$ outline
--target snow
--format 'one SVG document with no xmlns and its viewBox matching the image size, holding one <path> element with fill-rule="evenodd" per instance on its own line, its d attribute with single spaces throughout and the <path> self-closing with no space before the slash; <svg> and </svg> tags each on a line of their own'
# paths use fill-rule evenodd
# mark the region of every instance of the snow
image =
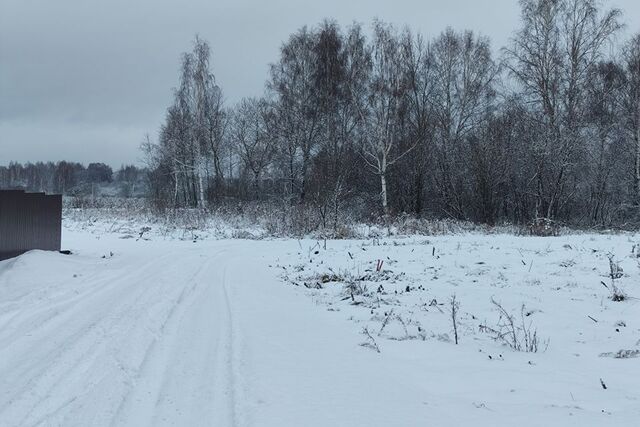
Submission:
<svg viewBox="0 0 640 427">
<path fill-rule="evenodd" d="M 634 426 L 640 418 L 640 357 L 633 357 L 640 348 L 640 270 L 634 245 L 640 241 L 633 235 L 574 235 L 544 238 L 473 234 L 331 241 L 300 240 L 181 239 L 151 231 L 139 239 L 134 226 L 111 233 L 66 222 L 62 246 L 73 251 L 71 256 L 36 251 L 0 263 L 0 426 L 125 426 L 166 425 L 189 426 L 422 426 L 493 425 Z M 487 328 L 498 329 L 501 319 L 492 298 L 519 320 L 523 303 L 526 323 L 536 329 L 542 345 L 537 353 L 515 351 L 493 337 Z M 609 254 L 624 272 L 615 282 L 630 297 L 620 303 L 610 300 Z M 460 303 L 459 344 L 454 344 L 449 299 L 454 294 Z"/>
</svg>

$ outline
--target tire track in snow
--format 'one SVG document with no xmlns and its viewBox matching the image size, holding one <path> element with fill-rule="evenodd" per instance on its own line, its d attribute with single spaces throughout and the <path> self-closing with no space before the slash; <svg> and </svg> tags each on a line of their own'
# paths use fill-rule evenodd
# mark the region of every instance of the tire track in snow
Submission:
<svg viewBox="0 0 640 427">
<path fill-rule="evenodd" d="M 61 337 L 61 342 L 52 349 L 30 364 L 18 364 L 14 370 L 14 386 L 3 386 L 2 389 L 11 390 L 13 395 L 7 405 L 0 405 L 0 419 L 4 414 L 13 419 L 20 418 L 19 426 L 29 424 L 29 420 L 37 416 L 37 410 L 56 390 L 60 390 L 61 384 L 79 376 L 110 368 L 109 363 L 111 356 L 104 357 L 109 350 L 108 345 L 129 333 L 132 329 L 141 326 L 139 320 L 144 314 L 150 296 L 160 291 L 162 295 L 168 286 L 160 287 L 149 285 L 154 275 L 143 280 L 148 272 L 144 270 L 134 273 L 127 273 L 117 276 L 118 280 L 104 289 L 92 293 L 70 310 L 52 326 L 47 329 L 64 330 L 70 321 L 74 331 Z M 149 268 L 155 268 L 157 278 L 162 276 L 162 267 L 166 267 L 167 256 L 148 263 Z M 87 313 L 93 315 L 91 322 L 82 324 L 78 327 L 72 323 L 85 319 Z M 36 340 L 32 346 L 33 351 L 42 353 L 43 343 Z M 107 337 L 104 331 L 112 330 L 115 337 Z M 34 390 L 42 397 L 33 399 Z M 22 396 L 27 400 L 19 405 Z M 47 363 L 37 363 L 43 359 Z M 115 351 L 124 350 L 116 347 Z M 104 305 L 111 306 L 105 309 Z M 20 411 L 23 416 L 19 418 Z"/>
<path fill-rule="evenodd" d="M 231 394 L 230 402 L 231 406 L 232 426 L 244 425 L 245 423 L 240 423 L 239 416 L 242 412 L 238 406 L 241 404 L 241 398 L 238 387 L 240 375 L 237 369 L 237 365 L 236 361 L 240 359 L 238 352 L 240 347 L 237 343 L 239 336 L 234 327 L 233 311 L 231 302 L 229 296 L 227 285 L 227 267 L 225 266 L 222 279 L 222 286 L 224 297 L 227 320 L 227 329 L 226 333 L 229 349 L 226 355 L 228 362 L 228 374 L 229 382 L 228 386 Z"/>
<path fill-rule="evenodd" d="M 90 290 L 79 295 L 67 293 L 72 299 L 66 299 L 55 293 L 52 303 L 43 307 L 33 304 L 35 310 L 27 312 L 7 330 L 0 331 L 0 341 L 11 337 L 10 348 L 0 350 L 0 419 L 3 426 L 54 425 L 198 425 L 243 426 L 242 393 L 237 362 L 240 350 L 226 268 L 222 270 L 216 266 L 227 261 L 227 253 L 220 251 L 203 259 L 199 251 L 188 251 L 155 258 L 136 271 L 108 271 L 107 277 L 96 274 Z M 189 277 L 181 277 L 188 270 L 194 271 Z M 54 314 L 45 320 L 42 313 Z"/>
<path fill-rule="evenodd" d="M 111 425 L 116 425 L 131 423 L 131 418 L 123 415 L 125 411 L 136 411 L 137 415 L 144 414 L 147 420 L 152 417 L 154 407 L 150 410 L 147 403 L 139 401 L 135 402 L 136 397 L 132 396 L 141 388 L 146 388 L 145 393 L 156 402 L 162 386 L 160 384 L 166 375 L 167 366 L 161 365 L 169 359 L 163 354 L 170 348 L 169 341 L 177 336 L 177 326 L 187 310 L 197 298 L 197 291 L 199 284 L 196 280 L 197 276 L 204 270 L 207 264 L 203 264 L 198 269 L 188 280 L 193 283 L 188 292 L 183 291 L 178 299 L 172 306 L 170 312 L 161 326 L 159 333 L 145 351 L 142 361 L 136 370 L 134 382 L 123 397 L 113 417 Z M 134 422 L 134 425 L 142 425 L 143 420 Z M 163 370 L 162 375 L 158 375 L 158 370 Z M 135 404 L 135 408 L 130 407 Z M 145 408 L 140 407 L 145 404 Z"/>
<path fill-rule="evenodd" d="M 12 351 L 16 355 L 13 359 L 7 356 L 6 364 L 13 367 L 10 373 L 3 375 L 3 388 L 11 389 L 15 397 L 10 403 L 14 407 L 21 396 L 28 393 L 32 394 L 45 376 L 52 377 L 56 371 L 58 379 L 52 382 L 48 388 L 54 387 L 70 373 L 69 371 L 78 368 L 81 361 L 86 360 L 91 352 L 97 350 L 97 346 L 85 342 L 84 338 L 94 333 L 97 327 L 104 319 L 97 317 L 92 318 L 90 323 L 83 323 L 83 316 L 75 316 L 64 313 L 49 322 L 39 322 L 34 325 L 24 325 L 14 333 L 15 337 L 10 346 L 5 347 L 5 352 Z M 81 304 L 75 306 L 72 310 L 77 314 L 82 312 L 84 308 Z M 0 414 L 4 413 L 7 406 L 0 400 Z M 21 360 L 24 354 L 32 355 L 27 361 Z M 61 366 L 70 366 L 69 370 L 59 372 Z M 20 336 L 25 334 L 33 339 L 20 339 Z M 64 336 L 56 335 L 57 331 L 63 331 Z M 64 315 L 68 317 L 65 323 Z M 56 341 L 51 343 L 51 338 Z"/>
<path fill-rule="evenodd" d="M 23 354 L 35 354 L 42 353 L 46 343 L 40 340 L 59 330 L 68 333 L 62 340 L 57 344 L 44 349 L 45 354 L 41 356 L 48 361 L 48 366 L 56 366 L 60 362 L 59 358 L 64 357 L 73 351 L 75 346 L 81 344 L 84 337 L 94 332 L 100 323 L 115 316 L 98 317 L 94 316 L 89 324 L 82 324 L 83 317 L 81 312 L 86 311 L 86 304 L 95 303 L 99 306 L 105 306 L 104 301 L 97 300 L 105 298 L 103 294 L 107 294 L 123 284 L 126 278 L 133 279 L 146 274 L 147 268 L 135 273 L 127 272 L 118 276 L 114 280 L 110 281 L 110 285 L 86 295 L 81 301 L 76 301 L 68 311 L 58 312 L 57 306 L 42 311 L 53 311 L 54 315 L 44 321 L 38 317 L 36 324 L 25 324 L 16 329 L 14 334 L 9 334 L 10 341 L 4 338 L 0 343 L 5 344 L 4 348 L 5 352 L 12 350 L 12 345 L 17 346 L 22 344 L 24 347 L 14 352 L 19 356 Z M 48 368 L 37 360 L 32 360 L 32 364 L 20 364 L 21 368 L 14 368 L 13 373 L 20 378 L 22 383 L 25 377 L 30 379 L 23 387 L 27 387 L 42 377 Z M 127 308 L 134 304 L 129 300 L 125 299 L 120 302 Z M 25 333 L 30 337 L 35 337 L 26 343 L 20 337 L 24 337 Z M 146 290 L 140 286 L 140 293 L 136 298 L 136 302 Z M 30 370 L 39 368 L 40 372 L 30 374 Z M 64 326 L 70 323 L 73 329 L 70 331 Z M 156 262 L 151 262 L 147 266 L 149 270 Z M 11 365 L 12 361 L 8 358 L 7 364 Z M 0 413 L 2 413 L 2 402 L 0 402 Z M 111 311 L 116 311 L 114 305 Z M 120 308 L 119 312 L 126 311 Z M 109 329 L 103 326 L 103 330 Z M 47 328 L 46 332 L 41 330 Z"/>
<path fill-rule="evenodd" d="M 167 323 L 164 333 L 154 344 L 140 369 L 138 379 L 128 395 L 123 400 L 113 421 L 113 425 L 129 425 L 133 426 L 150 425 L 238 425 L 236 413 L 237 402 L 232 362 L 234 358 L 232 320 L 224 273 L 222 279 L 214 264 L 223 252 L 205 260 L 194 279 L 199 282 L 192 295 L 175 307 L 175 313 Z"/>
<path fill-rule="evenodd" d="M 106 277 L 92 282 L 83 278 L 81 283 L 86 283 L 90 284 L 86 290 L 77 294 L 72 294 L 70 298 L 55 300 L 45 305 L 39 300 L 34 301 L 30 299 L 31 294 L 27 294 L 21 300 L 11 302 L 20 306 L 15 311 L 17 315 L 13 317 L 10 321 L 3 325 L 2 330 L 6 331 L 15 330 L 13 335 L 3 335 L 0 341 L 0 347 L 7 347 L 17 340 L 23 330 L 28 329 L 33 335 L 41 328 L 47 326 L 50 322 L 76 308 L 88 299 L 100 297 L 118 287 L 128 279 L 140 276 L 156 269 L 159 262 L 163 263 L 170 259 L 170 255 L 165 255 L 160 259 L 152 260 L 144 264 L 135 273 L 125 270 L 114 277 Z M 31 311 L 32 306 L 37 308 Z"/>
</svg>

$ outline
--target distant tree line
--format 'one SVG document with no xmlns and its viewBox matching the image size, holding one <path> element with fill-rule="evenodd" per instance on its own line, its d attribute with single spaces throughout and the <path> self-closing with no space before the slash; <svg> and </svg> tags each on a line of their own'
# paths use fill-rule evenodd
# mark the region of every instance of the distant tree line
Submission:
<svg viewBox="0 0 640 427">
<path fill-rule="evenodd" d="M 444 217 L 493 224 L 502 222 L 527 223 L 542 217 L 580 226 L 623 224 L 640 219 L 640 33 L 618 45 L 613 44 L 622 26 L 620 10 L 603 8 L 597 0 L 521 0 L 521 21 L 509 44 L 494 58 L 489 39 L 467 31 L 447 29 L 434 39 L 376 20 L 368 33 L 358 23 L 344 29 L 330 19 L 312 28 L 302 27 L 281 46 L 279 59 L 271 65 L 263 96 L 245 99 L 233 106 L 224 105 L 222 92 L 212 72 L 209 45 L 196 37 L 192 51 L 183 55 L 179 82 L 157 141 L 146 140 L 144 146 L 149 166 L 150 195 L 158 206 L 207 208 L 233 201 L 264 201 L 280 207 L 285 212 L 312 212 L 327 226 L 337 227 L 344 215 L 373 216 L 407 213 L 415 216 Z"/>
<path fill-rule="evenodd" d="M 55 163 L 51 162 L 23 163 L 12 162 L 7 166 L 0 166 L 0 189 L 21 189 L 29 191 L 52 193 L 74 196 L 92 196 L 146 197 L 148 189 L 147 181 L 148 171 L 132 165 L 123 166 L 114 173 L 111 167 L 102 163 L 90 163 L 87 167 L 79 163 L 62 161 Z"/>
</svg>

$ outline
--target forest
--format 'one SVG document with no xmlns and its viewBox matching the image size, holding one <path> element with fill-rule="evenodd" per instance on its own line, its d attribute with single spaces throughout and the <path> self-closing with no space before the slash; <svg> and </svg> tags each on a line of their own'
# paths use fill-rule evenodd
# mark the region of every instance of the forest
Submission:
<svg viewBox="0 0 640 427">
<path fill-rule="evenodd" d="M 263 95 L 227 105 L 212 70 L 213 56 L 207 42 L 196 36 L 192 51 L 183 54 L 178 84 L 156 143 L 148 137 L 144 145 L 149 164 L 150 196 L 156 204 L 168 207 L 207 207 L 231 200 L 267 202 L 288 215 L 315 219 L 335 228 L 346 217 L 362 219 L 404 213 L 420 217 L 450 218 L 485 223 L 527 223 L 542 218 L 577 226 L 622 225 L 637 221 L 640 192 L 640 33 L 621 41 L 622 11 L 608 8 L 593 0 L 522 0 L 520 22 L 510 42 L 495 54 L 488 37 L 448 28 L 431 40 L 416 32 L 377 20 L 368 29 L 357 23 L 345 28 L 331 20 L 297 30 L 281 47 L 279 59 L 271 64 Z"/>
<path fill-rule="evenodd" d="M 60 162 L 40 162 L 23 164 L 16 162 L 12 162 L 7 166 L 0 166 L 0 189 L 23 189 L 29 191 L 61 194 L 72 197 L 98 197 L 102 196 L 127 198 L 134 197 L 146 197 L 148 189 L 147 171 L 134 165 L 124 165 L 114 172 L 111 167 L 103 163 L 91 163 L 86 166 L 76 162 L 58 161 Z"/>
</svg>

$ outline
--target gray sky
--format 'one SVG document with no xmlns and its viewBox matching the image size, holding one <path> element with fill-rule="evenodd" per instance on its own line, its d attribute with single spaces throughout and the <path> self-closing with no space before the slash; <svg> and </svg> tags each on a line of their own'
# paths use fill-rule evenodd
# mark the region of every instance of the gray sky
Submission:
<svg viewBox="0 0 640 427">
<path fill-rule="evenodd" d="M 303 25 L 315 25 L 326 17 L 332 17 L 342 24 L 358 21 L 367 25 L 375 17 L 400 25 L 406 24 L 427 36 L 436 35 L 449 25 L 456 29 L 470 29 L 491 37 L 495 51 L 504 45 L 517 27 L 519 13 L 517 0 L 318 0 L 311 1 L 275 0 L 0 0 L 0 166 L 10 161 L 69 160 L 84 162 L 102 161 L 116 167 L 123 163 L 140 163 L 139 145 L 146 132 L 155 138 L 178 77 L 179 54 L 191 48 L 192 37 L 197 33 L 210 42 L 213 52 L 212 68 L 230 104 L 245 96 L 261 95 L 269 64 L 277 59 L 279 46 L 290 34 Z M 613 0 L 609 4 L 624 10 L 627 27 L 620 39 L 640 30 L 640 0 Z"/>
</svg>

